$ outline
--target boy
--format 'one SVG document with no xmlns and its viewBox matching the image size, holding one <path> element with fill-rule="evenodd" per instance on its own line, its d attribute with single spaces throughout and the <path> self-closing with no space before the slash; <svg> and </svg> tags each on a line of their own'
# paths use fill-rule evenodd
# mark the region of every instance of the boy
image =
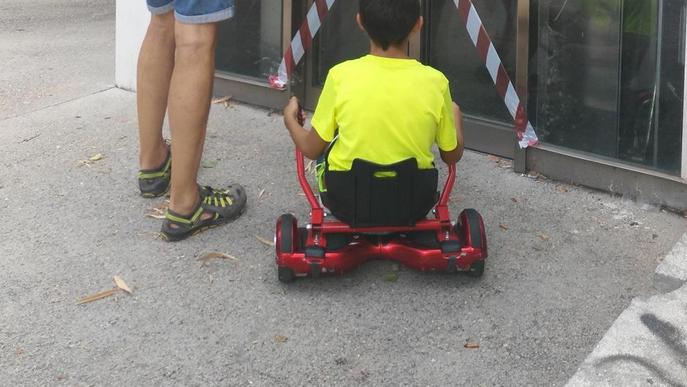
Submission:
<svg viewBox="0 0 687 387">
<path fill-rule="evenodd" d="M 327 168 L 332 171 L 350 171 L 355 158 L 386 166 L 415 157 L 419 169 L 432 169 L 434 159 L 431 146 L 438 144 L 442 160 L 448 164 L 456 163 L 462 158 L 463 149 L 462 117 L 459 107 L 452 102 L 448 81 L 442 73 L 407 56 L 406 51 L 410 37 L 420 31 L 423 25 L 419 0 L 360 0 L 356 21 L 370 38 L 370 55 L 341 63 L 330 70 L 312 120 L 312 130 L 307 130 L 298 123 L 299 105 L 297 98 L 293 97 L 284 110 L 284 120 L 296 147 L 307 157 L 314 160 L 320 157 L 338 133 L 338 139 L 328 154 Z"/>
</svg>

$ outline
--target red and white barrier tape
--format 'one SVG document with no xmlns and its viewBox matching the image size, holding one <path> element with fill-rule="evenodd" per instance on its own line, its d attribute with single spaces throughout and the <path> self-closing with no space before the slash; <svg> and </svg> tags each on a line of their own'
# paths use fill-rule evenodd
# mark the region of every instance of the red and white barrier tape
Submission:
<svg viewBox="0 0 687 387">
<path fill-rule="evenodd" d="M 521 148 L 536 145 L 539 141 L 531 123 L 527 119 L 525 110 L 509 76 L 471 0 L 453 0 L 455 5 L 472 41 L 485 64 L 498 92 L 515 122 L 515 129 L 519 144 Z M 274 88 L 281 89 L 285 88 L 296 66 L 311 47 L 313 38 L 319 30 L 335 0 L 316 0 L 309 10 L 305 20 L 294 37 L 281 63 L 277 74 L 269 77 L 270 85 Z"/>
<path fill-rule="evenodd" d="M 273 75 L 269 77 L 270 85 L 274 88 L 281 89 L 285 88 L 296 66 L 304 56 L 305 52 L 309 50 L 312 45 L 313 38 L 319 30 L 335 0 L 315 0 L 308 12 L 306 18 L 293 38 L 291 43 L 280 65 L 277 75 Z"/>
<path fill-rule="evenodd" d="M 521 148 L 526 148 L 529 146 L 534 146 L 538 143 L 538 139 L 533 127 L 526 116 L 526 112 L 507 72 L 471 0 L 453 0 L 456 6 L 459 14 L 466 27 L 468 33 L 480 56 L 484 62 L 498 92 L 515 122 L 515 129 L 519 144 Z"/>
</svg>

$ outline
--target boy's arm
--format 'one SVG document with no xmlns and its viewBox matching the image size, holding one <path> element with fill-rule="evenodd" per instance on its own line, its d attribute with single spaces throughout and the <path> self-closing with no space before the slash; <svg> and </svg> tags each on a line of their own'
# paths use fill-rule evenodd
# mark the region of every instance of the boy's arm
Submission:
<svg viewBox="0 0 687 387">
<path fill-rule="evenodd" d="M 464 147 L 463 124 L 462 113 L 459 106 L 454 102 L 453 105 L 453 111 L 455 123 L 456 130 L 457 148 L 451 151 L 444 151 L 440 149 L 440 154 L 441 158 L 445 163 L 450 164 L 455 164 L 461 159 L 463 155 Z"/>
<path fill-rule="evenodd" d="M 284 122 L 296 147 L 302 152 L 304 156 L 314 161 L 323 154 L 329 143 L 323 140 L 314 129 L 308 130 L 303 127 L 299 122 L 299 118 L 305 118 L 300 116 L 303 112 L 300 108 L 299 102 L 296 97 L 292 97 L 284 110 Z"/>
</svg>

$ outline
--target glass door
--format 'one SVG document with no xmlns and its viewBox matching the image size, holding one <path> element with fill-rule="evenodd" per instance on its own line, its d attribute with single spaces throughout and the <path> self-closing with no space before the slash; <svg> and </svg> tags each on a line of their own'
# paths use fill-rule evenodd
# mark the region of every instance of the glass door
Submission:
<svg viewBox="0 0 687 387">
<path fill-rule="evenodd" d="M 423 42 L 423 60 L 445 74 L 451 83 L 451 90 L 453 98 L 461 107 L 466 117 L 465 127 L 466 147 L 511 158 L 515 149 L 515 139 L 512 120 L 469 36 L 452 0 L 427 0 L 425 4 L 425 26 Z M 472 0 L 475 6 L 512 80 L 516 79 L 517 0 Z"/>
<path fill-rule="evenodd" d="M 355 19 L 358 9 L 358 2 L 344 1 L 337 1 L 331 8 L 326 21 L 322 26 L 313 44 L 312 54 L 308 56 L 305 83 L 305 107 L 309 110 L 314 110 L 329 69 L 341 62 L 363 56 L 369 52 L 369 43 L 366 35 L 358 26 Z M 308 1 L 308 7 L 313 2 Z"/>
<path fill-rule="evenodd" d="M 536 28 L 536 55 L 533 60 L 536 73 L 531 79 L 533 86 L 530 101 L 536 112 L 532 117 L 542 142 L 675 175 L 680 175 L 683 122 L 683 102 L 685 43 L 685 0 L 534 0 L 532 4 L 532 21 Z"/>
</svg>

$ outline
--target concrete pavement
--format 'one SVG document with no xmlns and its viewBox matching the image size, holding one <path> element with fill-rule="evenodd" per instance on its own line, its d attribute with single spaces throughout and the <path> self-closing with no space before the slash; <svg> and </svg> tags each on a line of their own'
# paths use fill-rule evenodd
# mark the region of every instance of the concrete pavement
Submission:
<svg viewBox="0 0 687 387">
<path fill-rule="evenodd" d="M 687 232 L 656 270 L 656 287 L 670 292 L 646 299 L 638 298 L 622 313 L 568 383 L 566 387 L 601 386 L 618 387 L 645 386 L 649 385 L 673 387 L 687 387 L 687 285 L 684 285 L 684 274 L 687 268 Z"/>
<path fill-rule="evenodd" d="M 563 385 L 632 298 L 652 294 L 652 275 L 658 261 L 666 255 L 687 224 L 685 219 L 604 194 L 513 174 L 506 163 L 470 151 L 460 166 L 460 178 L 453 200 L 455 206 L 477 208 L 484 214 L 490 239 L 490 257 L 485 278 L 476 281 L 462 276 L 429 275 L 400 270 L 397 282 L 384 281 L 393 264 L 374 262 L 345 277 L 298 281 L 294 286 L 281 286 L 276 279 L 272 248 L 261 244 L 255 235 L 270 239 L 277 215 L 292 211 L 302 220 L 308 212 L 295 180 L 292 149 L 279 117 L 265 110 L 239 105 L 213 108 L 201 182 L 217 185 L 237 180 L 246 185 L 251 199 L 247 214 L 231 226 L 209 231 L 180 244 L 169 244 L 155 238 L 161 223 L 144 215 L 161 201 L 142 200 L 136 193 L 136 135 L 134 94 L 114 89 L 0 122 L 0 140 L 5 146 L 0 158 L 0 212 L 7 221 L 0 223 L 1 271 L 6 279 L 0 289 L 3 308 L 0 318 L 0 379 L 12 385 L 109 385 L 113 384 L 254 385 Z M 112 275 L 119 274 L 134 288 L 134 296 L 119 295 L 87 305 L 76 305 L 77 298 L 110 288 Z M 214 261 L 203 267 L 196 259 L 212 250 L 237 256 L 238 261 Z M 89 165 L 78 163 L 100 152 L 105 158 Z M 465 341 L 480 343 L 479 350 L 464 349 Z"/>
</svg>

